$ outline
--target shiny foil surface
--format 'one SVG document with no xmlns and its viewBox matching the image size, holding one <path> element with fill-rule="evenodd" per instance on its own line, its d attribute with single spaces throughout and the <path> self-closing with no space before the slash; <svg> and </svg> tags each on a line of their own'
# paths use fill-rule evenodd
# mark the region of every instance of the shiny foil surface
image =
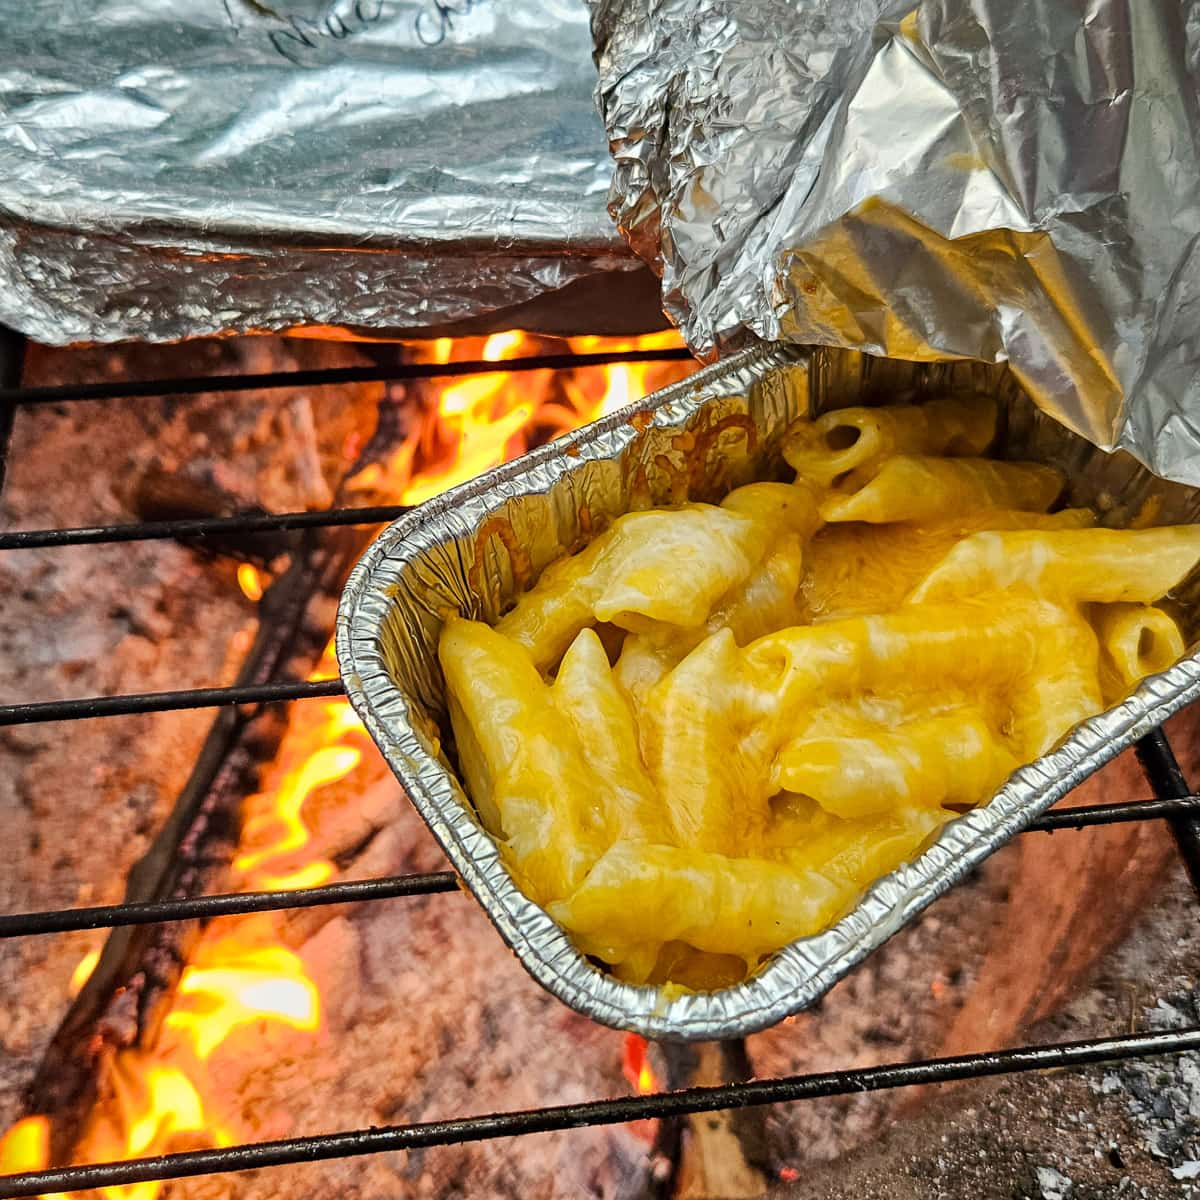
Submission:
<svg viewBox="0 0 1200 1200">
<path fill-rule="evenodd" d="M 44 342 L 172 339 L 215 332 L 327 325 L 384 332 L 445 325 L 535 301 L 578 279 L 640 266 L 614 228 L 604 206 L 612 168 L 592 94 L 595 80 L 586 10 L 571 0 L 0 0 L 0 321 Z"/>
<path fill-rule="evenodd" d="M 857 906 L 827 932 L 788 944 L 749 980 L 717 992 L 676 994 L 620 982 L 588 961 L 544 911 L 518 891 L 492 839 L 479 824 L 446 750 L 450 731 L 436 646 L 447 611 L 492 621 L 556 556 L 579 549 L 589 534 L 625 511 L 693 499 L 713 502 L 741 483 L 780 474 L 780 436 L 797 415 L 855 403 L 903 402 L 959 390 L 994 394 L 1002 404 L 998 456 L 1049 461 L 1068 475 L 1065 504 L 1095 507 L 1104 524 L 1124 526 L 1150 511 L 1161 524 L 1200 521 L 1200 491 L 1159 479 L 1125 453 L 1104 454 L 1032 405 L 1007 368 L 967 362 L 921 365 L 837 350 L 751 349 L 429 501 L 386 529 L 365 553 L 348 580 L 337 618 L 337 656 L 350 700 L 455 869 L 532 976 L 560 1000 L 597 1021 L 653 1038 L 709 1040 L 737 1036 L 766 1027 L 814 1003 L 864 957 L 1083 779 L 1200 693 L 1200 579 L 1190 578 L 1176 595 L 1191 652 L 1169 670 L 1146 680 L 1128 700 L 1081 725 L 1054 751 L 1016 772 L 988 803 L 951 822 L 916 860 L 877 881 Z"/>
<path fill-rule="evenodd" d="M 833 346 L 921 361 L 962 357 L 1010 365 L 1039 406 L 1099 447 L 1123 447 L 1165 478 L 1200 485 L 1200 0 L 601 0 L 591 0 L 600 79 L 597 92 L 616 164 L 610 208 L 635 249 L 662 273 L 664 305 L 695 351 L 705 356 L 758 339 Z"/>
</svg>

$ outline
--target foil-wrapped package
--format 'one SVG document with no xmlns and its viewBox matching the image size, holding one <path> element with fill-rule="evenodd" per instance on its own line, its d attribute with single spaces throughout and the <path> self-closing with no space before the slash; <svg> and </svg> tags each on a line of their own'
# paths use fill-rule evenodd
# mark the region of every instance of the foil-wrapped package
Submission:
<svg viewBox="0 0 1200 1200">
<path fill-rule="evenodd" d="M 910 862 L 875 882 L 855 907 L 827 931 L 789 943 L 748 980 L 713 992 L 689 992 L 623 983 L 588 960 L 544 910 L 520 892 L 496 844 L 479 823 L 446 749 L 452 739 L 437 644 L 447 612 L 494 622 L 549 562 L 579 548 L 592 533 L 626 511 L 690 499 L 714 501 L 748 480 L 783 476 L 780 439 L 795 417 L 857 403 L 905 402 L 960 392 L 993 395 L 1002 409 L 997 457 L 1050 462 L 1068 478 L 1066 504 L 1094 507 L 1104 525 L 1125 526 L 1152 515 L 1163 525 L 1200 521 L 1200 491 L 1158 479 L 1126 454 L 1104 454 L 1034 407 L 1005 368 L 964 361 L 926 366 L 835 350 L 750 349 L 426 502 L 385 530 L 367 550 L 348 579 L 337 618 L 337 658 L 350 701 L 459 875 L 532 976 L 561 1000 L 595 1020 L 654 1038 L 713 1040 L 751 1033 L 815 1003 L 834 983 L 995 850 L 1110 759 L 1200 694 L 1200 570 L 1173 594 L 1190 651 L 1173 666 L 1147 679 L 1123 702 L 1078 726 L 1057 748 L 1015 772 L 988 802 L 945 825 L 933 842 Z"/>
<path fill-rule="evenodd" d="M 1121 446 L 1165 478 L 1200 484 L 1200 17 L 1198 0 L 844 0 L 591 0 L 600 77 L 598 95 L 616 164 L 610 208 L 637 251 L 661 270 L 665 306 L 693 348 L 706 356 L 754 338 L 845 347 L 919 361 L 961 357 L 1008 363 L 1040 407 L 1103 449 Z"/>
<path fill-rule="evenodd" d="M 573 0 L 91 0 L 0 1 L 0 321 L 43 341 L 169 339 L 216 332 L 321 325 L 391 333 L 433 328 L 440 332 L 524 305 L 518 317 L 492 318 L 491 325 L 537 327 L 559 289 L 601 276 L 617 294 L 643 273 L 604 209 L 612 169 L 591 94 L 594 80 L 586 11 Z M 581 328 L 558 332 L 606 332 L 580 317 Z"/>
</svg>

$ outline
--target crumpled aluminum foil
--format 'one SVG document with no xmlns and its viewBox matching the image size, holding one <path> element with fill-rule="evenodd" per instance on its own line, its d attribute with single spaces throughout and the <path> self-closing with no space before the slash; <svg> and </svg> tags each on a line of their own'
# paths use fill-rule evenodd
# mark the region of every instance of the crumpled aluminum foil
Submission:
<svg viewBox="0 0 1200 1200">
<path fill-rule="evenodd" d="M 598 95 L 616 164 L 610 207 L 635 249 L 662 272 L 664 305 L 693 348 L 705 356 L 751 339 L 840 346 L 915 360 L 965 357 L 1010 364 L 1038 405 L 1101 448 L 1124 447 L 1164 477 L 1200 485 L 1200 0 L 625 0 L 591 0 L 600 76 Z"/>
<path fill-rule="evenodd" d="M 1031 405 L 1006 368 L 963 362 L 925 366 L 842 351 L 771 348 L 746 351 L 429 501 L 387 528 L 368 549 L 349 577 L 337 617 L 337 657 L 350 701 L 459 875 L 532 976 L 565 1003 L 597 1021 L 653 1038 L 714 1040 L 751 1033 L 813 1004 L 842 976 L 1047 808 L 1126 747 L 1200 695 L 1200 571 L 1175 596 L 1191 651 L 1167 672 L 1148 678 L 1129 699 L 1077 727 L 1059 748 L 1015 772 L 989 803 L 947 824 L 923 854 L 875 883 L 852 911 L 826 932 L 785 946 L 750 980 L 715 992 L 675 994 L 620 982 L 590 963 L 545 912 L 519 891 L 490 836 L 481 828 L 443 747 L 450 734 L 436 644 L 447 610 L 492 621 L 551 560 L 587 541 L 588 532 L 629 509 L 693 499 L 716 500 L 738 484 L 777 473 L 780 436 L 797 415 L 855 403 L 899 402 L 958 391 L 992 393 L 1003 405 L 999 455 L 1054 463 L 1068 478 L 1067 504 L 1094 506 L 1105 523 L 1123 527 L 1149 512 L 1162 524 L 1200 521 L 1200 491 L 1158 479 L 1126 454 L 1104 454 Z"/>
<path fill-rule="evenodd" d="M 574 0 L 28 0 L 0 2 L 0 321 L 48 343 L 129 338 L 165 340 L 216 332 L 320 324 L 388 332 L 447 325 L 541 299 L 570 283 L 607 271 L 619 282 L 640 266 L 614 228 L 604 206 L 612 168 L 591 94 L 594 81 L 586 11 Z"/>
</svg>

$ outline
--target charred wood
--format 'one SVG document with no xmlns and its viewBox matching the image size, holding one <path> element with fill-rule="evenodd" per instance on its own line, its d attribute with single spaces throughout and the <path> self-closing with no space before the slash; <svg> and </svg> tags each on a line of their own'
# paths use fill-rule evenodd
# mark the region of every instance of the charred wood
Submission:
<svg viewBox="0 0 1200 1200">
<path fill-rule="evenodd" d="M 103 1089 L 117 1052 L 151 1039 L 165 1013 L 199 928 L 198 922 L 113 929 L 90 977 L 51 1041 L 27 1095 L 27 1112 L 52 1115 L 52 1162 L 68 1162 L 84 1118 Z M 130 871 L 124 899 L 127 903 L 198 895 L 227 863 L 236 843 L 241 802 L 257 783 L 259 769 L 274 756 L 286 725 L 279 705 L 223 710 L 214 720 L 198 760 L 169 817 L 149 850 Z M 238 684 L 260 683 L 286 676 L 303 677 L 318 660 L 328 632 L 321 622 L 310 620 L 310 607 L 338 591 L 360 542 L 353 531 L 308 532 L 292 564 L 269 588 L 261 601 L 259 630 L 237 679 Z"/>
<path fill-rule="evenodd" d="M 768 1189 L 763 1167 L 768 1155 L 761 1111 L 754 1109 L 699 1114 L 661 1124 L 659 1147 L 674 1163 L 673 1182 L 668 1194 L 676 1200 L 743 1200 L 764 1195 Z M 660 1050 L 666 1065 L 667 1083 L 670 1090 L 747 1081 L 753 1074 L 743 1039 L 693 1044 L 664 1044 Z"/>
</svg>

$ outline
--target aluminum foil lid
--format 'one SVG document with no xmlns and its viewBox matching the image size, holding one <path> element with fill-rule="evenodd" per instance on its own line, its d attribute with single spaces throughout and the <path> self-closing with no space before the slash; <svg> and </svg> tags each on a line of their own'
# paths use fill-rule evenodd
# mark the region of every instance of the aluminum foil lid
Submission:
<svg viewBox="0 0 1200 1200">
<path fill-rule="evenodd" d="M 594 81 L 586 10 L 574 0 L 31 0 L 0 0 L 0 320 L 44 341 L 175 338 L 229 329 L 281 328 L 305 322 L 390 330 L 445 324 L 532 300 L 584 276 L 638 267 L 604 208 L 612 169 L 592 97 Z"/>
<path fill-rule="evenodd" d="M 1164 477 L 1200 485 L 1200 104 L 1197 93 L 1200 12 L 1195 0 L 590 0 L 600 76 L 598 96 L 617 166 L 609 206 L 636 250 L 662 272 L 664 304 L 694 349 L 705 355 L 757 338 L 848 347 L 913 360 L 962 357 L 1009 363 L 1038 405 L 1101 448 L 1123 447 Z"/>
</svg>

